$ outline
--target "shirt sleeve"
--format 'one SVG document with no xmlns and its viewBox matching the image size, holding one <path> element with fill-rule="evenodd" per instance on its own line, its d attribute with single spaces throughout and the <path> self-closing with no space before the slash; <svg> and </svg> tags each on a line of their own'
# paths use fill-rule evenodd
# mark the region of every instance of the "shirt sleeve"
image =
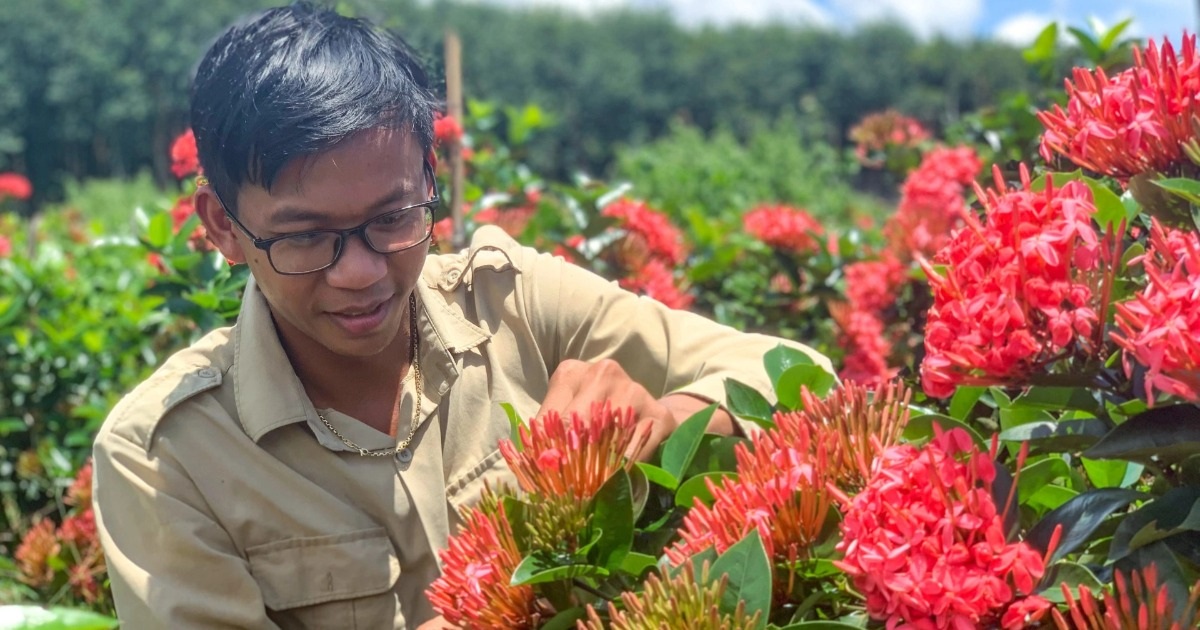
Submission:
<svg viewBox="0 0 1200 630">
<path fill-rule="evenodd" d="M 228 535 L 208 510 L 203 498 L 181 466 L 167 453 L 151 452 L 114 432 L 100 434 L 94 451 L 94 504 L 117 611 L 123 628 L 150 629 L 232 628 L 265 629 L 278 627 L 267 618 L 260 589 L 250 573 L 247 561 L 237 553 Z"/>
<path fill-rule="evenodd" d="M 773 401 L 773 386 L 763 364 L 764 354 L 782 343 L 812 356 L 816 364 L 833 373 L 829 359 L 808 346 L 776 337 L 739 331 L 694 313 L 672 309 L 651 298 L 633 294 L 613 283 L 563 259 L 527 250 L 522 264 L 527 296 L 534 313 L 548 314 L 534 318 L 535 334 L 550 341 L 547 363 L 550 370 L 565 358 L 589 361 L 613 358 L 634 379 L 658 397 L 673 393 L 686 393 L 712 402 L 725 403 L 725 379 L 732 378 L 751 386 Z"/>
</svg>

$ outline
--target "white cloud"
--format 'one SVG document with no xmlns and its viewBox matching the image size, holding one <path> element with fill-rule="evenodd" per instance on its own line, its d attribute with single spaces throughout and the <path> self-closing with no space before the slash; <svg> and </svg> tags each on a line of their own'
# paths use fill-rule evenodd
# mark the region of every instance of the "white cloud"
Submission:
<svg viewBox="0 0 1200 630">
<path fill-rule="evenodd" d="M 999 24 L 993 31 L 993 38 L 1021 47 L 1030 45 L 1045 28 L 1049 23 L 1056 21 L 1051 15 L 1038 13 L 1026 12 L 1009 17 Z"/>
<path fill-rule="evenodd" d="M 936 33 L 954 36 L 969 36 L 973 34 L 983 11 L 983 0 L 834 0 L 834 5 L 840 9 L 855 23 L 893 19 L 898 19 L 919 36 L 927 37 Z"/>
</svg>

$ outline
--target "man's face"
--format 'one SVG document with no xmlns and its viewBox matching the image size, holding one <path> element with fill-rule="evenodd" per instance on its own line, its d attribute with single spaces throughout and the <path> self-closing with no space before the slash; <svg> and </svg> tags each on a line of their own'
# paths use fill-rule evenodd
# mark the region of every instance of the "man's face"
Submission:
<svg viewBox="0 0 1200 630">
<path fill-rule="evenodd" d="M 367 357 L 377 354 L 404 336 L 398 334 L 408 317 L 408 297 L 418 280 L 428 248 L 428 240 L 401 252 L 384 255 L 371 250 L 359 235 L 349 237 L 335 266 L 305 275 L 281 275 L 274 270 L 265 251 L 256 247 L 248 236 L 226 220 L 213 237 L 227 257 L 236 262 L 247 262 L 269 304 L 281 338 L 293 357 L 319 357 L 326 352 L 349 357 Z M 281 172 L 271 191 L 258 186 L 242 186 L 237 199 L 238 217 L 250 232 L 262 239 L 311 230 L 352 228 L 390 211 L 429 200 L 433 183 L 427 179 L 420 142 L 408 131 L 377 129 L 354 134 L 329 151 L 290 162 Z M 202 213 L 208 224 L 219 218 L 211 211 Z"/>
</svg>

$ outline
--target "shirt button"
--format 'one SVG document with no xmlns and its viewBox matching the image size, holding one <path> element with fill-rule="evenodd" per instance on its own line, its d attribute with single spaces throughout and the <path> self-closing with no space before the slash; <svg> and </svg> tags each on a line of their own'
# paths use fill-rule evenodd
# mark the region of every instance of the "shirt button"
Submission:
<svg viewBox="0 0 1200 630">
<path fill-rule="evenodd" d="M 196 373 L 200 378 L 207 379 L 211 379 L 216 377 L 216 371 L 210 368 L 202 368 Z"/>
<path fill-rule="evenodd" d="M 460 277 L 461 273 L 458 269 L 453 269 L 448 271 L 445 277 L 447 281 L 452 283 L 457 281 Z"/>
<path fill-rule="evenodd" d="M 439 394 L 445 395 L 450 388 L 449 382 L 442 382 L 438 389 Z"/>
</svg>

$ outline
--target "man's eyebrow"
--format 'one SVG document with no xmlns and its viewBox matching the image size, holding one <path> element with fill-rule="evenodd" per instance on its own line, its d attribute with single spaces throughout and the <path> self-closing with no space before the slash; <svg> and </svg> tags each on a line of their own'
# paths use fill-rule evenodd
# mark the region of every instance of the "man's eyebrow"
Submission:
<svg viewBox="0 0 1200 630">
<path fill-rule="evenodd" d="M 276 209 L 270 220 L 274 225 L 305 222 L 318 222 L 329 219 L 328 213 L 321 212 L 306 208 L 295 206 L 284 206 Z M 418 184 L 409 180 L 401 183 L 396 188 L 382 196 L 368 206 L 368 210 L 379 210 L 410 196 L 420 188 Z"/>
</svg>

